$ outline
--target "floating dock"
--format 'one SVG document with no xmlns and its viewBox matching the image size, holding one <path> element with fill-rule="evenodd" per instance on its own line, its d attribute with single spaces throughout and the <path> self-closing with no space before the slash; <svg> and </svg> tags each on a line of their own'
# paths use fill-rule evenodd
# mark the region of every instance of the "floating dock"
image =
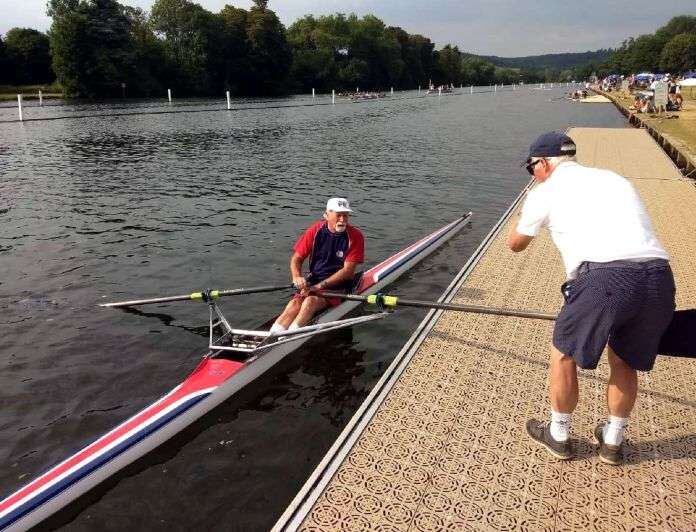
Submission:
<svg viewBox="0 0 696 532">
<path fill-rule="evenodd" d="M 372 530 L 379 531 L 416 530 L 521 530 L 696 531 L 696 359 L 660 357 L 653 372 L 641 374 L 637 404 L 628 429 L 624 465 L 616 468 L 600 462 L 591 438 L 594 425 L 605 417 L 605 388 L 609 369 L 604 359 L 596 371 L 579 371 L 580 402 L 572 420 L 576 459 L 559 462 L 527 438 L 523 425 L 529 417 L 548 417 L 547 382 L 549 347 L 553 323 L 515 318 L 433 311 L 429 314 L 276 524 L 275 530 Z M 615 170 L 630 179 L 644 200 L 661 241 L 671 255 L 677 286 L 677 308 L 696 308 L 696 188 L 693 181 L 685 178 L 645 130 L 574 128 L 568 132 L 576 141 L 580 163 Z M 519 197 L 442 297 L 446 301 L 557 313 L 563 303 L 559 288 L 565 277 L 559 254 L 545 230 L 524 253 L 514 254 L 505 247 L 506 231 L 521 203 Z"/>
</svg>

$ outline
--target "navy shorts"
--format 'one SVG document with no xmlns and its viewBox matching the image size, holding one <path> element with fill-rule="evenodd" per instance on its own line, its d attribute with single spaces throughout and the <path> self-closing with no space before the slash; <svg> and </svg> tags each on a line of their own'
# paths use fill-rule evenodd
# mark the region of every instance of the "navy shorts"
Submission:
<svg viewBox="0 0 696 532">
<path fill-rule="evenodd" d="M 553 345 L 564 354 L 573 357 L 578 366 L 585 369 L 595 369 L 606 344 L 633 369 L 647 371 L 653 368 L 661 337 L 670 323 L 675 307 L 675 285 L 669 262 L 663 259 L 656 259 L 645 262 L 616 261 L 605 263 L 583 263 L 578 272 L 578 277 L 565 283 L 562 287 L 565 303 L 557 318 L 553 334 Z"/>
</svg>

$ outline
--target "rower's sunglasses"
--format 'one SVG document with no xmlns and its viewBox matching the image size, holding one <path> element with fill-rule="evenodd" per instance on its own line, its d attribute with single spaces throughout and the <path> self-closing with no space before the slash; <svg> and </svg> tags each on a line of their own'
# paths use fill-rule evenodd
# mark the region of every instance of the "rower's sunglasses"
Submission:
<svg viewBox="0 0 696 532">
<path fill-rule="evenodd" d="M 535 166 L 543 160 L 543 158 L 537 159 L 536 161 L 532 161 L 529 157 L 523 164 L 523 165 L 526 169 L 530 175 L 534 175 L 534 170 Z"/>
</svg>

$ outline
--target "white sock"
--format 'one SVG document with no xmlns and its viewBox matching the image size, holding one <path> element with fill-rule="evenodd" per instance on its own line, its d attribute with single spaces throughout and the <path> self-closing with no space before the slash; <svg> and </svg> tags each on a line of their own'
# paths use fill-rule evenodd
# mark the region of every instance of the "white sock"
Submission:
<svg viewBox="0 0 696 532">
<path fill-rule="evenodd" d="M 296 321 L 293 321 L 287 330 L 290 331 L 296 330 L 297 329 L 301 327 Z"/>
<path fill-rule="evenodd" d="M 604 443 L 609 445 L 618 446 L 622 443 L 624 435 L 625 428 L 628 422 L 628 418 L 623 418 L 610 415 L 603 429 L 603 439 Z"/>
<path fill-rule="evenodd" d="M 568 440 L 570 431 L 571 421 L 571 414 L 558 412 L 551 410 L 551 417 L 550 432 L 555 441 L 562 442 Z"/>
<path fill-rule="evenodd" d="M 277 321 L 271 326 L 270 331 L 272 333 L 278 333 L 283 332 L 287 330 L 287 328 L 281 324 L 280 325 Z"/>
</svg>

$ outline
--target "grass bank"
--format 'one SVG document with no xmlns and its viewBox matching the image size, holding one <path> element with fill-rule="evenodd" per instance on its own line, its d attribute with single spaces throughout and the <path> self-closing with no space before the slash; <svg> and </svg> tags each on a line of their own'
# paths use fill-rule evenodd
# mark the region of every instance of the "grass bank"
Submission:
<svg viewBox="0 0 696 532">
<path fill-rule="evenodd" d="M 44 99 L 59 98 L 63 98 L 62 88 L 56 83 L 53 84 L 41 85 L 26 85 L 22 86 L 0 85 L 0 101 L 16 100 L 18 94 L 22 94 L 24 100 L 39 99 L 38 91 L 41 90 Z"/>
<path fill-rule="evenodd" d="M 634 115 L 647 127 L 655 130 L 685 157 L 690 160 L 691 168 L 696 167 L 696 87 L 686 87 L 681 91 L 685 102 L 681 111 L 657 114 L 640 114 Z M 633 103 L 633 98 L 626 90 L 605 94 L 610 98 L 628 114 L 635 113 L 630 108 Z M 696 178 L 696 173 L 691 175 Z"/>
</svg>

